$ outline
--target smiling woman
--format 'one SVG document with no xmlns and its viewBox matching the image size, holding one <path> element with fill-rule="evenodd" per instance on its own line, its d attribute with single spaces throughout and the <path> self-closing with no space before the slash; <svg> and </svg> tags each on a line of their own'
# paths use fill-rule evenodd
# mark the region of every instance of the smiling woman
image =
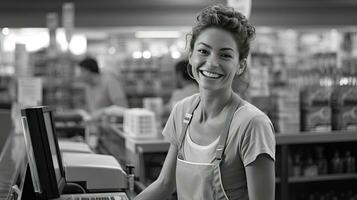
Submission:
<svg viewBox="0 0 357 200">
<path fill-rule="evenodd" d="M 192 75 L 199 85 L 199 93 L 184 99 L 176 104 L 172 111 L 162 134 L 170 141 L 171 145 L 161 172 L 158 179 L 141 193 L 135 199 L 166 199 L 176 188 L 178 199 L 202 199 L 211 200 L 215 199 L 264 200 L 273 200 L 275 196 L 275 140 L 273 127 L 268 117 L 256 107 L 244 100 L 232 90 L 232 84 L 235 76 L 241 76 L 245 71 L 247 67 L 246 59 L 249 53 L 250 40 L 255 36 L 255 29 L 242 14 L 229 7 L 221 5 L 213 5 L 205 9 L 198 15 L 196 23 L 192 30 L 188 56 Z"/>
<path fill-rule="evenodd" d="M 221 91 L 229 89 L 232 85 L 233 79 L 236 74 L 241 67 L 245 67 L 245 65 L 239 65 L 239 54 L 236 42 L 231 34 L 225 30 L 212 27 L 206 29 L 198 36 L 195 44 L 189 55 L 189 60 L 192 67 L 193 76 L 198 82 L 201 90 L 216 90 Z"/>
</svg>

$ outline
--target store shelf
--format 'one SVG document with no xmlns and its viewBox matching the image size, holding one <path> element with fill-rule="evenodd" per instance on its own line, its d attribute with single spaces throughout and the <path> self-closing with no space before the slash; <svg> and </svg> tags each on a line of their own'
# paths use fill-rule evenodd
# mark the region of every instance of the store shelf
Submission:
<svg viewBox="0 0 357 200">
<path fill-rule="evenodd" d="M 319 143 L 327 143 L 346 142 L 350 142 L 357 141 L 357 131 L 333 131 L 331 132 L 322 133 L 312 132 L 302 132 L 290 134 L 277 134 L 276 137 L 276 141 L 277 145 L 292 144 L 298 144 Z"/>
<path fill-rule="evenodd" d="M 288 180 L 289 183 L 300 183 L 313 182 L 328 181 L 349 180 L 353 180 L 353 179 L 357 180 L 357 174 L 353 174 L 347 173 L 349 174 L 334 174 L 324 175 L 312 176 L 306 177 L 308 176 L 293 177 L 289 177 Z"/>
<path fill-rule="evenodd" d="M 295 184 L 308 184 L 303 186 L 309 189 L 309 185 L 314 186 L 321 183 L 327 184 L 331 187 L 336 188 L 348 188 L 353 186 L 357 180 L 357 173 L 339 174 L 330 174 L 311 176 L 307 176 L 289 177 L 289 172 L 294 169 L 289 167 L 289 156 L 297 152 L 297 148 L 301 150 L 306 148 L 305 152 L 314 153 L 315 144 L 324 146 L 324 148 L 329 148 L 333 144 L 346 144 L 346 149 L 352 152 L 352 154 L 355 158 L 357 152 L 354 148 L 357 143 L 357 131 L 329 131 L 325 132 L 295 132 L 284 134 L 277 134 L 276 137 L 277 148 L 281 158 L 278 164 L 280 164 L 279 170 L 280 174 L 280 183 L 277 185 L 281 192 L 277 196 L 279 200 L 294 199 L 294 195 L 299 192 Z M 325 151 L 325 156 L 331 159 L 333 151 Z M 346 182 L 346 185 L 338 185 L 339 181 Z M 351 145 L 347 145 L 347 144 L 354 143 Z"/>
</svg>

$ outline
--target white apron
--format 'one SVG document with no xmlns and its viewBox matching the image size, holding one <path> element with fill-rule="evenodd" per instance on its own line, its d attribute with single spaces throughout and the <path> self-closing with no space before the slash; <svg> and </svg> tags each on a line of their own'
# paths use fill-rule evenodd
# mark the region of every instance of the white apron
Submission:
<svg viewBox="0 0 357 200">
<path fill-rule="evenodd" d="M 210 163 L 198 163 L 185 161 L 182 151 L 182 147 L 189 123 L 190 123 L 194 111 L 197 107 L 201 99 L 197 98 L 197 99 L 193 106 L 185 116 L 183 123 L 183 127 L 179 141 L 179 152 L 177 157 L 176 176 L 177 195 L 179 200 L 228 200 L 223 187 L 221 178 L 220 165 L 222 161 L 225 148 L 231 122 L 235 112 L 239 106 L 240 99 L 233 92 L 231 100 L 233 103 L 233 109 L 229 109 L 226 124 L 222 133 L 216 149 L 216 155 L 214 161 Z"/>
</svg>

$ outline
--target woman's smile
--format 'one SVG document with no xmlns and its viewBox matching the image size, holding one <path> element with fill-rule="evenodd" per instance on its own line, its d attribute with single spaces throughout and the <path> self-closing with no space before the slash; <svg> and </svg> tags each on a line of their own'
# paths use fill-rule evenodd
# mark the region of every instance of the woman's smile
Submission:
<svg viewBox="0 0 357 200">
<path fill-rule="evenodd" d="M 212 71 L 206 70 L 199 70 L 200 74 L 207 78 L 214 79 L 218 79 L 224 76 L 223 74 L 217 73 Z"/>
</svg>

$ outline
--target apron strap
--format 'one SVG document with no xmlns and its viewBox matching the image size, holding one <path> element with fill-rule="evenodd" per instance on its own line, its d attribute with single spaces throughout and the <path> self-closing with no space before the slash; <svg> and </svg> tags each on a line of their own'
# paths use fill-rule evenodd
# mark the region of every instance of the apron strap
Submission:
<svg viewBox="0 0 357 200">
<path fill-rule="evenodd" d="M 234 93 L 232 93 L 232 97 L 230 101 L 233 101 L 233 108 L 235 109 L 230 109 L 228 115 L 226 125 L 222 133 L 218 144 L 216 150 L 215 162 L 218 161 L 218 164 L 222 159 L 225 148 L 226 141 L 228 137 L 230 126 L 235 112 L 238 108 L 240 106 L 240 102 L 241 102 L 237 95 Z M 183 143 L 187 130 L 189 124 L 190 124 L 193 114 L 194 110 L 198 107 L 200 101 L 200 97 L 198 96 L 194 101 L 194 102 L 189 110 L 185 115 L 183 121 L 183 127 L 180 135 L 179 142 L 179 150 L 182 147 Z M 180 155 L 181 149 L 179 152 Z"/>
<path fill-rule="evenodd" d="M 230 126 L 236 110 L 237 110 L 240 105 L 241 102 L 237 95 L 234 93 L 232 93 L 232 96 L 231 101 L 233 101 L 233 108 L 235 109 L 230 109 L 228 115 L 225 128 L 224 129 L 221 135 L 219 142 L 217 146 L 216 151 L 215 163 L 217 162 L 219 163 L 222 159 L 223 155 L 226 145 L 226 141 L 228 137 Z"/>
<path fill-rule="evenodd" d="M 183 120 L 183 127 L 180 135 L 179 142 L 179 148 L 180 150 L 182 145 L 185 137 L 187 128 L 191 121 L 193 114 L 194 110 L 198 107 L 200 100 L 199 94 L 198 96 L 194 101 L 191 108 L 188 111 L 185 115 L 184 119 Z"/>
</svg>

